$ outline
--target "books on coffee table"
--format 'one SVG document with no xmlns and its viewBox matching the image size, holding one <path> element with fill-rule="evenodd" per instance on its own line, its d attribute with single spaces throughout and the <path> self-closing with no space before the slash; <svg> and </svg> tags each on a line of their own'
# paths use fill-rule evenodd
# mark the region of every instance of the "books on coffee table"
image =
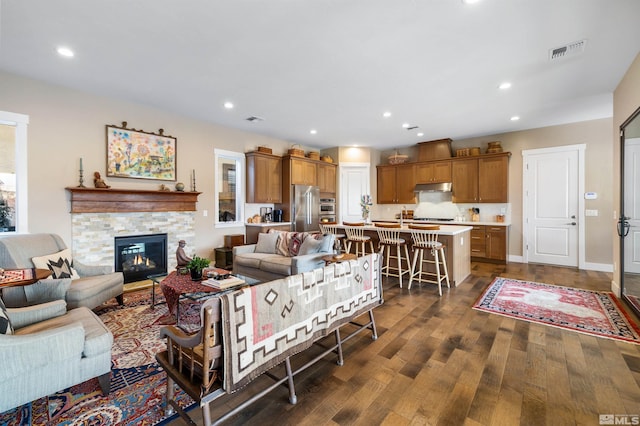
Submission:
<svg viewBox="0 0 640 426">
<path fill-rule="evenodd" d="M 245 283 L 245 280 L 234 276 L 230 276 L 230 277 L 220 280 L 212 278 L 203 281 L 202 284 L 215 288 L 222 290 L 246 284 Z"/>
</svg>

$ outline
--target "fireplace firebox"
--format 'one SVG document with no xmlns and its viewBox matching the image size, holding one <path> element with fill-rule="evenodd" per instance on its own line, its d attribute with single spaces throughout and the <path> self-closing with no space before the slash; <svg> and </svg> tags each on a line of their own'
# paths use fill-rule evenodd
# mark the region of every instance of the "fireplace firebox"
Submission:
<svg viewBox="0 0 640 426">
<path fill-rule="evenodd" d="M 146 279 L 150 274 L 167 274 L 167 233 L 162 234 L 138 235 L 129 236 L 115 237 L 115 270 L 123 272 L 125 284 Z"/>
</svg>

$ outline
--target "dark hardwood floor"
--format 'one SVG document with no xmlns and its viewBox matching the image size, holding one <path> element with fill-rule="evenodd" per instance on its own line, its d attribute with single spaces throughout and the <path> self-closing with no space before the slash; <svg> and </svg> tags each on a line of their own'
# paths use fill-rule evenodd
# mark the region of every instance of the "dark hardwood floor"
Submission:
<svg viewBox="0 0 640 426">
<path fill-rule="evenodd" d="M 610 290 L 611 274 L 550 266 L 512 263 L 507 265 L 473 263 L 471 276 L 457 287 L 443 290 L 443 296 L 439 298 L 436 286 L 423 284 L 408 290 L 397 286 L 397 280 L 384 282 L 384 304 L 374 310 L 379 336 L 378 340 L 372 341 L 369 333 L 361 333 L 344 345 L 345 361 L 344 366 L 338 366 L 330 355 L 296 377 L 297 405 L 288 404 L 286 388 L 277 389 L 226 423 L 236 425 L 599 425 L 599 414 L 640 415 L 640 346 L 586 335 L 472 310 L 471 306 L 494 277 L 500 276 L 603 291 Z M 214 419 L 271 379 L 261 377 L 239 394 L 226 396 L 213 405 Z M 200 422 L 200 409 L 193 409 L 190 414 Z M 312 353 L 310 349 L 299 357 L 306 358 Z M 184 425 L 179 418 L 169 424 Z"/>
</svg>

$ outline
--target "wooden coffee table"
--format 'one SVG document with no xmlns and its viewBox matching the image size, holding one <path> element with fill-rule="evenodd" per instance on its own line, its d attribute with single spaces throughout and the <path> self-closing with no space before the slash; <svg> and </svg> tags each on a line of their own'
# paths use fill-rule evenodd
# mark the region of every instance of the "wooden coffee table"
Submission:
<svg viewBox="0 0 640 426">
<path fill-rule="evenodd" d="M 47 269 L 28 268 L 24 269 L 19 269 L 3 270 L 0 274 L 0 288 L 22 286 L 33 284 L 40 280 L 44 279 L 50 276 L 53 273 Z"/>
<path fill-rule="evenodd" d="M 351 260 L 356 260 L 357 258 L 358 257 L 354 254 L 350 253 L 344 253 L 340 255 L 331 254 L 322 257 L 322 261 L 323 259 L 327 265 L 333 263 L 338 263 Z"/>
</svg>

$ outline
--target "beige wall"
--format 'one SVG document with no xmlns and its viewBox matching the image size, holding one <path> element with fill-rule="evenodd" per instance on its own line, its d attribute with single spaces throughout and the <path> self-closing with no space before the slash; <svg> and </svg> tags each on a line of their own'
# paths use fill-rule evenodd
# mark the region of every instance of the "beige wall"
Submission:
<svg viewBox="0 0 640 426">
<path fill-rule="evenodd" d="M 122 121 L 127 121 L 129 127 L 151 131 L 163 128 L 166 134 L 177 137 L 177 178 L 189 187 L 189 172 L 196 169 L 197 190 L 202 192 L 198 201 L 196 217 L 196 241 L 188 243 L 193 251 L 214 259 L 213 249 L 223 245 L 223 235 L 244 233 L 243 227 L 218 229 L 214 228 L 213 158 L 214 147 L 239 152 L 253 151 L 259 145 L 270 146 L 277 155 L 285 154 L 292 143 L 285 141 L 222 127 L 133 103 L 96 96 L 0 72 L 0 110 L 29 115 L 28 138 L 29 232 L 57 232 L 71 247 L 71 223 L 69 195 L 64 187 L 77 185 L 79 158 L 83 158 L 86 185 L 92 186 L 91 175 L 98 170 L 112 187 L 155 190 L 163 182 L 157 181 L 105 177 L 106 154 L 105 125 L 110 124 L 120 125 Z M 203 217 L 203 210 L 209 210 L 208 217 Z"/>
<path fill-rule="evenodd" d="M 615 263 L 612 289 L 619 293 L 620 272 L 618 267 L 620 258 L 619 239 L 615 231 L 617 218 L 619 217 L 620 195 L 620 138 L 619 136 L 620 126 L 636 109 L 640 108 L 640 54 L 638 54 L 614 92 L 614 107 L 613 120 L 612 143 L 613 156 L 612 160 L 613 178 L 612 187 L 613 199 L 613 203 L 616 219 L 609 220 L 609 227 L 612 231 L 613 258 Z"/>
<path fill-rule="evenodd" d="M 612 119 L 602 119 L 589 121 L 493 135 L 486 137 L 454 141 L 452 145 L 454 150 L 460 148 L 480 146 L 483 153 L 489 141 L 500 141 L 504 150 L 512 153 L 509 165 L 509 201 L 511 205 L 512 223 L 510 230 L 509 254 L 513 256 L 522 256 L 522 209 L 523 205 L 522 190 L 522 151 L 533 149 L 579 144 L 585 144 L 585 192 L 596 192 L 599 197 L 595 200 L 585 200 L 585 209 L 594 209 L 599 211 L 598 217 L 585 217 L 585 262 L 590 263 L 611 265 L 612 261 L 611 232 L 610 225 L 613 209 L 611 166 L 612 151 L 611 146 L 611 137 Z"/>
</svg>

